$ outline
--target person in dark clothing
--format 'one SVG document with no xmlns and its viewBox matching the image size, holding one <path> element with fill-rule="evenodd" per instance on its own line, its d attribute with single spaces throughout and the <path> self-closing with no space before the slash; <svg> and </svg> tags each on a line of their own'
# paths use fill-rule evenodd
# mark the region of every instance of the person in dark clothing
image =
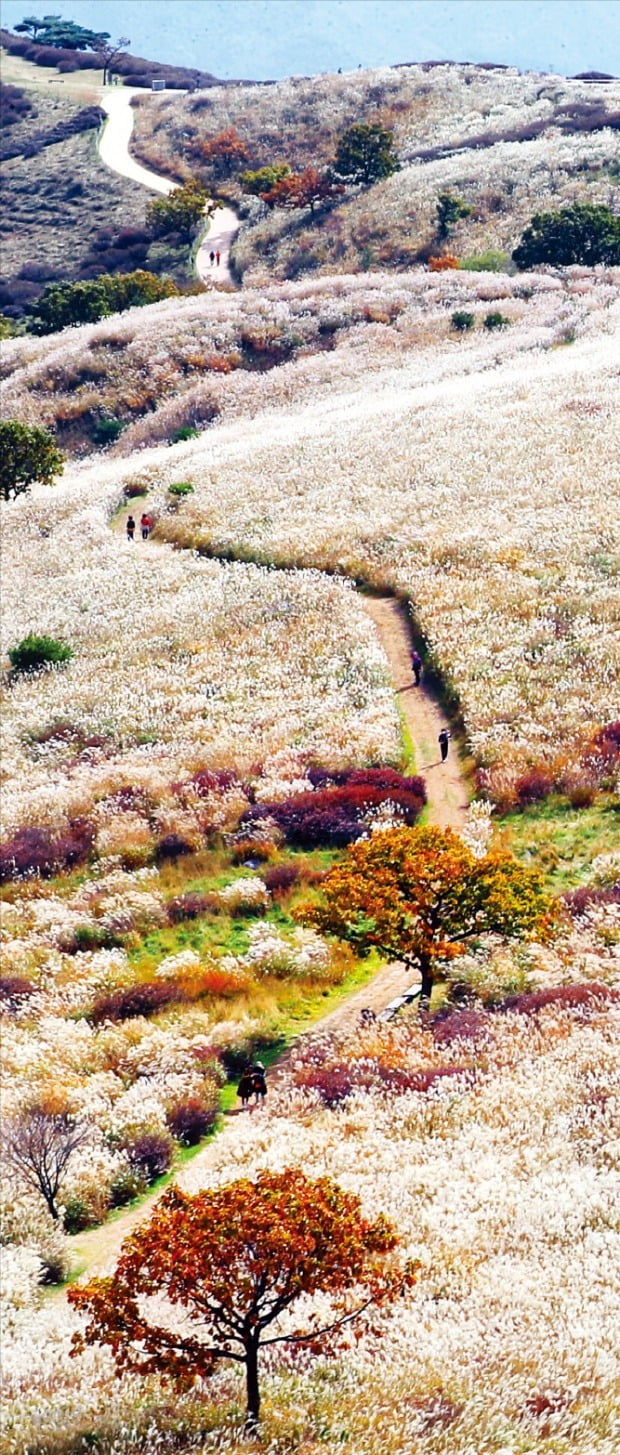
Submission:
<svg viewBox="0 0 620 1455">
<path fill-rule="evenodd" d="M 446 761 L 448 754 L 449 742 L 451 735 L 448 729 L 443 728 L 438 735 L 438 739 L 440 747 L 441 757 L 442 762 Z"/>
<path fill-rule="evenodd" d="M 215 253 L 212 249 L 209 254 L 211 266 L 213 266 L 213 265 L 215 261 Z"/>
<path fill-rule="evenodd" d="M 134 539 L 135 525 L 135 521 L 132 515 L 129 515 L 126 525 L 127 539 L 133 541 Z"/>
<path fill-rule="evenodd" d="M 417 650 L 413 650 L 411 654 L 411 663 L 416 685 L 420 685 L 423 663 L 421 656 Z"/>
<path fill-rule="evenodd" d="M 237 1090 L 242 1102 L 242 1106 L 246 1107 L 249 1103 L 253 1090 L 253 1081 L 252 1068 L 248 1065 L 243 1070 Z"/>
</svg>

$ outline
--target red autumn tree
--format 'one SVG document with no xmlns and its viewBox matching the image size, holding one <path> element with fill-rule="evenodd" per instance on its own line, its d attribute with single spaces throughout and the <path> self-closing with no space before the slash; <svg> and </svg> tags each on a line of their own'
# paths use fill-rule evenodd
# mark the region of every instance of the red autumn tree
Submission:
<svg viewBox="0 0 620 1455">
<path fill-rule="evenodd" d="M 198 154 L 203 163 L 207 164 L 213 177 L 217 179 L 228 177 L 238 168 L 248 163 L 249 153 L 236 127 L 232 126 L 218 133 L 215 137 L 201 145 L 198 149 Z"/>
<path fill-rule="evenodd" d="M 111 1347 L 118 1369 L 167 1375 L 181 1387 L 191 1385 L 197 1377 L 208 1378 L 222 1360 L 245 1366 L 248 1428 L 257 1427 L 260 1405 L 258 1365 L 260 1348 L 284 1343 L 304 1345 L 319 1353 L 336 1347 L 340 1330 L 367 1309 L 386 1301 L 415 1281 L 414 1266 L 399 1267 L 391 1256 L 398 1242 L 394 1229 L 383 1216 L 371 1223 L 362 1214 L 360 1200 L 327 1177 L 311 1179 L 295 1169 L 278 1173 L 262 1172 L 255 1182 L 245 1179 L 191 1196 L 174 1187 L 161 1197 L 150 1220 L 125 1241 L 115 1274 L 69 1290 L 69 1301 L 91 1317 L 84 1333 L 74 1336 L 73 1353 L 80 1352 L 85 1344 L 105 1343 Z M 302 1296 L 321 1292 L 332 1297 L 333 1315 L 325 1326 L 313 1314 L 305 1315 L 299 1328 L 278 1331 L 277 1319 Z M 152 1294 L 168 1302 L 171 1320 L 155 1323 L 143 1302 Z"/>
<path fill-rule="evenodd" d="M 283 207 L 296 208 L 309 207 L 312 213 L 319 203 L 333 200 L 344 192 L 344 186 L 334 183 L 314 166 L 309 166 L 300 173 L 291 173 L 277 180 L 270 189 L 260 194 L 262 199 L 271 207 Z"/>
<path fill-rule="evenodd" d="M 554 917 L 539 876 L 502 850 L 477 858 L 455 832 L 433 827 L 403 827 L 383 832 L 350 846 L 346 858 L 329 872 L 321 887 L 322 903 L 300 908 L 300 919 L 355 945 L 362 955 L 374 947 L 388 958 L 398 959 L 421 973 L 421 1004 L 428 1006 L 439 965 L 463 953 L 467 942 L 489 931 L 508 936 L 545 935 Z"/>
</svg>

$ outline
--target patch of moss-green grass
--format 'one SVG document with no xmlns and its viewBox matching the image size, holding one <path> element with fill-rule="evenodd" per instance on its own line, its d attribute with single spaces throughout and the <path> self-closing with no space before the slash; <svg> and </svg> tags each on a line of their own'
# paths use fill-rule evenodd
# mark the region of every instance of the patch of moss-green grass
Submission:
<svg viewBox="0 0 620 1455">
<path fill-rule="evenodd" d="M 543 873 L 550 889 L 560 893 L 581 884 L 587 879 L 592 861 L 599 855 L 617 850 L 620 839 L 620 810 L 616 799 L 602 797 L 589 807 L 574 809 L 565 798 L 553 796 L 543 802 L 506 815 L 496 821 L 500 842 L 520 859 Z"/>
</svg>

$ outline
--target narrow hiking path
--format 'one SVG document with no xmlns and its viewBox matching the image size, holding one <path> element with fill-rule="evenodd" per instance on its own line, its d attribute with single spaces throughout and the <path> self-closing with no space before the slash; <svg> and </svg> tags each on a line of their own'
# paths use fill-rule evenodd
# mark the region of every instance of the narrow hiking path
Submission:
<svg viewBox="0 0 620 1455">
<path fill-rule="evenodd" d="M 133 158 L 130 151 L 130 141 L 134 126 L 133 97 L 144 93 L 138 88 L 119 88 L 107 87 L 100 90 L 100 103 L 108 118 L 99 140 L 99 155 L 105 165 L 122 176 L 164 196 L 168 196 L 179 184 L 146 168 Z M 231 207 L 219 206 L 211 217 L 194 259 L 194 266 L 200 280 L 207 288 L 220 285 L 235 286 L 230 266 L 230 248 L 239 229 L 239 219 Z M 220 254 L 219 262 L 211 263 L 210 253 Z"/>
<path fill-rule="evenodd" d="M 427 821 L 441 828 L 460 828 L 468 805 L 467 784 L 456 752 L 451 752 L 446 763 L 438 762 L 437 734 L 448 722 L 427 686 L 414 684 L 410 665 L 411 639 L 405 611 L 394 597 L 359 597 L 376 630 L 388 662 L 392 680 L 415 753 L 416 768 L 426 779 L 428 798 Z M 299 1039 L 335 1030 L 353 1030 L 364 1007 L 378 1014 L 395 998 L 411 987 L 411 972 L 396 961 L 382 967 L 370 982 L 299 1034 Z M 161 1192 L 155 1191 L 134 1208 L 93 1229 L 74 1236 L 68 1240 L 81 1276 L 101 1270 L 118 1255 L 123 1239 L 148 1215 Z M 223 1129 L 217 1135 L 217 1155 L 219 1160 L 222 1144 L 234 1146 L 238 1115 L 270 1116 L 269 1107 L 256 1109 L 255 1113 L 226 1112 Z M 295 1041 L 270 1068 L 268 1081 L 272 1097 L 284 1082 L 295 1047 Z M 144 551 L 146 560 L 172 548 L 153 539 L 144 543 L 139 539 L 120 547 L 125 550 Z M 192 1171 L 207 1170 L 214 1160 L 214 1142 L 210 1141 L 188 1164 Z M 112 529 L 120 539 L 129 507 L 119 512 Z M 148 497 L 142 498 L 139 509 L 149 510 Z M 183 1178 L 183 1168 L 176 1176 Z"/>
</svg>

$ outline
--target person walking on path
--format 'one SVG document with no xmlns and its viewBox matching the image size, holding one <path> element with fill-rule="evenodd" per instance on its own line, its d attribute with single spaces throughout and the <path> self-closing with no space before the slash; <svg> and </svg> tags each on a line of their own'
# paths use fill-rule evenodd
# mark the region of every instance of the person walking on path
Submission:
<svg viewBox="0 0 620 1455">
<path fill-rule="evenodd" d="M 248 1107 L 253 1090 L 253 1084 L 252 1067 L 248 1064 L 243 1070 L 238 1086 L 237 1091 L 242 1103 L 243 1108 Z"/>
<path fill-rule="evenodd" d="M 133 542 L 134 538 L 135 526 L 135 521 L 132 515 L 128 516 L 126 525 L 127 539 Z"/>
<path fill-rule="evenodd" d="M 143 512 L 140 522 L 141 532 L 143 540 L 147 541 L 152 525 L 152 521 L 150 516 L 145 512 Z"/>
<path fill-rule="evenodd" d="M 212 267 L 215 261 L 215 253 L 212 249 L 209 254 L 210 262 L 210 263 Z"/>
<path fill-rule="evenodd" d="M 217 250 L 215 255 L 216 259 L 216 264 L 219 268 L 221 255 L 219 250 Z"/>
<path fill-rule="evenodd" d="M 420 685 L 423 663 L 421 656 L 417 650 L 413 650 L 411 654 L 411 663 L 416 685 Z"/>
<path fill-rule="evenodd" d="M 445 762 L 448 756 L 449 741 L 451 737 L 451 734 L 447 728 L 443 728 L 438 735 L 438 739 L 440 747 L 441 757 L 441 761 Z"/>
</svg>

